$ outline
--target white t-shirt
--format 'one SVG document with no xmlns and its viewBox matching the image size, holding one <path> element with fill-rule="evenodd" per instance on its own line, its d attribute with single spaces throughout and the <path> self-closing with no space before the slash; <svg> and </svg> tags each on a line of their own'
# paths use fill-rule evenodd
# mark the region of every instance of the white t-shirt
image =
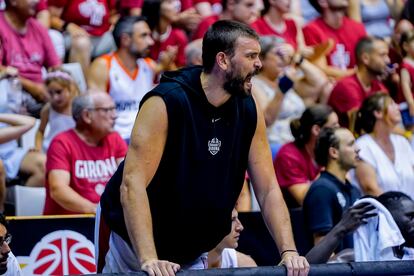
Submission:
<svg viewBox="0 0 414 276">
<path fill-rule="evenodd" d="M 356 144 L 360 150 L 359 154 L 360 158 L 369 164 L 374 168 L 377 178 L 378 185 L 384 192 L 391 191 L 399 191 L 407 194 L 414 199 L 414 153 L 408 141 L 403 136 L 395 134 L 391 134 L 391 141 L 394 148 L 395 158 L 394 163 L 390 160 L 381 148 L 369 134 L 365 134 L 356 140 Z M 354 169 L 351 173 L 352 183 L 358 187 L 360 187 L 359 183 L 355 175 Z"/>
<path fill-rule="evenodd" d="M 15 256 L 14 256 L 12 252 L 10 252 L 8 257 L 7 264 L 7 270 L 5 274 L 1 274 L 1 276 L 21 276 L 23 275 L 17 260 Z"/>
<path fill-rule="evenodd" d="M 290 130 L 290 123 L 293 119 L 300 118 L 306 107 L 301 97 L 291 88 L 284 96 L 283 101 L 281 105 L 281 109 L 277 118 L 275 122 L 271 125 L 267 127 L 267 135 L 270 143 L 275 143 L 284 144 L 290 142 L 294 140 Z M 275 94 L 275 90 L 260 79 L 255 77 L 252 80 L 253 85 L 260 88 L 256 92 L 263 91 L 265 95 L 267 101 L 266 104 L 269 104 L 272 100 Z"/>
</svg>

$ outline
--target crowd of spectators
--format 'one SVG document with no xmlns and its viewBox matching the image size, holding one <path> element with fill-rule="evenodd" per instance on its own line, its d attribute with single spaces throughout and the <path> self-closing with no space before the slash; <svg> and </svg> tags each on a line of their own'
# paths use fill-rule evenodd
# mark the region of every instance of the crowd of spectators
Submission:
<svg viewBox="0 0 414 276">
<path fill-rule="evenodd" d="M 344 226 L 343 217 L 351 221 L 348 209 L 367 220 L 372 216 L 365 213 L 373 209 L 364 205 L 351 206 L 362 196 L 379 197 L 386 192 L 401 192 L 410 197 L 396 196 L 383 200 L 390 203 L 394 198 L 408 201 L 414 197 L 414 143 L 412 138 L 414 129 L 414 0 L 111 0 L 4 0 L 0 14 L 0 177 L 0 211 L 4 211 L 7 184 L 18 178 L 23 185 L 47 188 L 45 214 L 94 213 L 105 185 L 125 155 L 140 102 L 158 81 L 164 71 L 174 70 L 189 65 L 201 65 L 203 35 L 214 22 L 224 19 L 238 21 L 249 25 L 260 35 L 261 69 L 253 79 L 252 93 L 265 120 L 276 176 L 289 208 L 304 208 L 306 224 L 313 236 L 313 242 L 318 245 L 325 236 L 326 261 L 331 252 L 353 247 L 352 238 L 341 233 L 342 242 L 333 241 L 331 231 L 337 231 L 336 225 Z M 62 63 L 80 63 L 80 72 L 87 82 L 87 91 L 80 90 L 74 74 L 63 69 Z M 31 149 L 18 144 L 18 139 L 34 125 L 36 118 L 40 121 Z M 352 233 L 363 221 L 348 226 L 346 235 Z M 233 232 L 242 232 L 235 214 Z M 228 242 L 224 241 L 214 250 L 222 252 Z"/>
</svg>

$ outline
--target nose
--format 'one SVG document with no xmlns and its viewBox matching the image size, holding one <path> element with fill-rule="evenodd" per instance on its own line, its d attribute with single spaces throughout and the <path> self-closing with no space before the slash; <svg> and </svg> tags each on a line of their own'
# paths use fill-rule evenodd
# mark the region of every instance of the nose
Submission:
<svg viewBox="0 0 414 276">
<path fill-rule="evenodd" d="M 154 41 L 152 37 L 150 36 L 148 36 L 148 44 L 149 46 L 153 46 L 154 45 Z"/>
<path fill-rule="evenodd" d="M 237 232 L 241 232 L 245 229 L 244 228 L 242 224 L 238 218 L 236 222 L 237 223 L 236 226 L 236 230 Z"/>
<path fill-rule="evenodd" d="M 4 243 L 1 245 L 1 254 L 8 254 L 11 250 L 9 246 L 6 242 L 2 242 Z"/>
<path fill-rule="evenodd" d="M 255 68 L 258 70 L 262 67 L 262 64 L 259 57 L 257 57 L 254 63 Z"/>
</svg>

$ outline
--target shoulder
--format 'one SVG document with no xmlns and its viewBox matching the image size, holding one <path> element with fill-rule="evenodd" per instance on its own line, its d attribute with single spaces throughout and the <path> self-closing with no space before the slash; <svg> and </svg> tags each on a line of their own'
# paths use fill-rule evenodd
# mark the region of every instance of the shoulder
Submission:
<svg viewBox="0 0 414 276">
<path fill-rule="evenodd" d="M 43 36 L 46 35 L 48 36 L 48 32 L 46 28 L 39 22 L 34 18 L 30 18 L 28 21 L 27 27 L 28 26 L 30 28 L 36 33 Z"/>
<path fill-rule="evenodd" d="M 295 160 L 299 160 L 303 159 L 302 153 L 298 147 L 293 143 L 295 142 L 290 142 L 290 143 L 283 145 L 277 155 L 276 160 L 283 161 L 284 161 L 287 159 Z"/>
<path fill-rule="evenodd" d="M 363 23 L 356 21 L 348 17 L 344 17 L 344 26 L 345 26 L 351 29 L 351 27 L 353 31 L 363 31 L 365 34 L 365 28 Z"/>
<path fill-rule="evenodd" d="M 172 32 L 171 35 L 179 42 L 186 42 L 188 41 L 187 37 L 185 33 L 182 29 L 177 28 L 173 28 L 171 32 Z"/>
<path fill-rule="evenodd" d="M 306 197 L 310 199 L 313 198 L 322 198 L 326 200 L 330 198 L 335 197 L 337 190 L 330 179 L 323 177 L 323 173 L 322 176 L 312 183 Z"/>
</svg>

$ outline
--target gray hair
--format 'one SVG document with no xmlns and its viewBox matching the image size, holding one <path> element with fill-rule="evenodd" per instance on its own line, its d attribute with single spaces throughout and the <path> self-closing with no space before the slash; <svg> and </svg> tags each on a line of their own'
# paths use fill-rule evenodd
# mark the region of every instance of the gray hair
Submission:
<svg viewBox="0 0 414 276">
<path fill-rule="evenodd" d="M 94 102 L 92 98 L 91 94 L 87 93 L 78 96 L 73 99 L 72 104 L 72 116 L 76 123 L 77 122 L 78 122 L 81 117 L 82 113 L 83 110 L 94 107 Z"/>
<path fill-rule="evenodd" d="M 260 56 L 261 59 L 264 59 L 267 53 L 275 47 L 281 44 L 284 44 L 285 42 L 286 41 L 282 38 L 277 36 L 271 35 L 267 35 L 265 36 L 261 36 L 259 40 L 260 45 L 261 49 Z"/>
</svg>

